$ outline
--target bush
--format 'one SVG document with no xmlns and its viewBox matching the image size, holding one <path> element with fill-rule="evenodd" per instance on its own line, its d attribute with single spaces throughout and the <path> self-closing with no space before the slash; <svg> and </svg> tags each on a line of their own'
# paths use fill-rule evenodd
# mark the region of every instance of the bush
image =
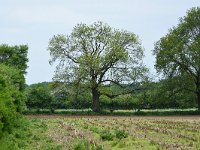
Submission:
<svg viewBox="0 0 200 150">
<path fill-rule="evenodd" d="M 115 132 L 116 138 L 121 140 L 123 138 L 127 138 L 128 137 L 128 133 L 124 130 L 116 130 Z"/>
<path fill-rule="evenodd" d="M 112 134 L 109 130 L 105 130 L 101 132 L 100 135 L 100 136 L 102 140 L 106 140 L 110 141 L 113 140 L 114 136 L 114 134 Z"/>
<path fill-rule="evenodd" d="M 55 109 L 52 107 L 51 106 L 53 98 L 51 94 L 51 91 L 48 85 L 49 84 L 44 83 L 40 83 L 38 84 L 34 84 L 30 86 L 26 89 L 27 99 L 26 104 L 28 108 L 44 109 L 44 108 L 48 109 L 50 108 Z"/>
<path fill-rule="evenodd" d="M 30 125 L 29 121 L 28 121 L 24 118 L 20 116 L 19 118 L 19 116 L 14 120 L 12 122 L 11 134 L 8 132 L 3 131 L 3 135 L 0 140 L 0 150 L 13 150 L 24 149 L 21 147 L 25 147 L 30 141 L 28 139 L 30 138 L 31 134 Z"/>
<path fill-rule="evenodd" d="M 14 69 L 15 68 L 8 67 L 4 65 L 0 64 L 0 139 L 2 136 L 4 131 L 5 132 L 11 133 L 12 128 L 14 127 L 17 121 L 18 115 L 17 110 L 20 109 L 21 106 L 20 99 L 17 99 L 20 97 L 21 93 L 18 89 L 19 89 L 17 85 L 16 83 L 15 85 L 16 80 L 15 79 L 18 74 L 18 70 Z"/>
<path fill-rule="evenodd" d="M 74 150 L 103 150 L 103 147 L 101 146 L 95 146 L 94 144 L 90 144 L 89 142 L 85 140 L 86 141 L 81 141 L 77 144 L 75 145 Z"/>
</svg>

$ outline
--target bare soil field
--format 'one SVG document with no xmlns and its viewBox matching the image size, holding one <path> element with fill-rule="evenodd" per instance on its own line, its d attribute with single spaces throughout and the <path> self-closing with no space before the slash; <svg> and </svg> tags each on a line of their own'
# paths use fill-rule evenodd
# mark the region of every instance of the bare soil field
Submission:
<svg viewBox="0 0 200 150">
<path fill-rule="evenodd" d="M 46 119 L 63 118 L 125 118 L 146 119 L 173 119 L 177 120 L 175 119 L 192 120 L 200 120 L 200 115 L 196 115 L 180 116 L 126 116 L 118 115 L 120 116 L 113 115 L 115 116 L 109 115 L 56 115 L 58 114 L 52 115 L 48 115 L 38 114 L 36 115 L 26 115 L 26 117 L 31 118 L 37 118 Z"/>
</svg>

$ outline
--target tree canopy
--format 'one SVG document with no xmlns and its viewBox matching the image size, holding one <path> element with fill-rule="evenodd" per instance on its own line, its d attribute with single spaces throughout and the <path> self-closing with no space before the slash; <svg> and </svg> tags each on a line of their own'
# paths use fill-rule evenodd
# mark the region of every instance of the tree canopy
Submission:
<svg viewBox="0 0 200 150">
<path fill-rule="evenodd" d="M 25 86 L 25 79 L 24 75 L 26 71 L 28 58 L 27 60 L 27 52 L 28 48 L 26 45 L 16 46 L 10 46 L 3 44 L 4 45 L 0 45 L 0 140 L 1 138 L 5 132 L 12 133 L 12 130 L 17 123 L 18 125 L 19 115 L 22 111 L 25 105 L 25 92 L 24 94 Z"/>
<path fill-rule="evenodd" d="M 180 18 L 179 24 L 171 29 L 170 29 L 168 34 L 160 39 L 155 45 L 154 53 L 156 56 L 156 65 L 155 65 L 158 72 L 162 72 L 165 76 L 189 76 L 190 80 L 192 80 L 191 85 L 195 87 L 193 91 L 196 95 L 198 104 L 198 108 L 200 111 L 200 7 L 190 9 L 187 13 L 185 17 Z M 186 82 L 188 81 L 184 81 L 182 82 Z"/>
<path fill-rule="evenodd" d="M 98 22 L 91 25 L 79 24 L 75 27 L 70 35 L 56 35 L 50 40 L 48 48 L 52 59 L 50 61 L 51 64 L 58 61 L 56 72 L 54 79 L 67 83 L 73 83 L 78 88 L 75 88 L 79 91 L 86 89 L 90 89 L 93 99 L 93 111 L 100 111 L 99 101 L 99 97 L 104 94 L 109 95 L 112 93 L 103 93 L 106 91 L 102 90 L 103 85 L 113 84 L 118 86 L 122 88 L 124 84 L 125 85 L 137 82 L 141 82 L 144 76 L 143 75 L 147 70 L 143 65 L 142 61 L 143 55 L 143 50 L 137 36 L 134 33 L 123 30 L 114 29 L 107 25 L 101 22 Z"/>
<path fill-rule="evenodd" d="M 17 111 L 21 110 L 24 103 L 23 102 L 23 95 L 19 90 L 19 85 L 16 83 L 20 80 L 19 71 L 16 69 L 11 67 L 5 66 L 7 65 L 0 64 L 0 139 L 1 137 L 3 132 L 8 131 L 8 133 L 11 129 L 14 123 L 17 118 Z"/>
<path fill-rule="evenodd" d="M 52 97 L 51 90 L 49 86 L 45 81 L 44 83 L 40 83 L 31 85 L 32 86 L 27 87 L 26 93 L 27 95 L 27 99 L 26 104 L 28 108 L 38 108 L 36 109 L 42 108 L 42 109 L 46 108 L 50 108 L 51 106 L 52 101 Z"/>
<path fill-rule="evenodd" d="M 18 69 L 24 74 L 26 73 L 28 59 L 27 56 L 28 51 L 28 47 L 27 45 L 11 46 L 10 46 L 6 44 L 2 44 L 1 46 L 0 44 L 0 63 L 4 63 L 6 65 L 14 67 Z"/>
</svg>

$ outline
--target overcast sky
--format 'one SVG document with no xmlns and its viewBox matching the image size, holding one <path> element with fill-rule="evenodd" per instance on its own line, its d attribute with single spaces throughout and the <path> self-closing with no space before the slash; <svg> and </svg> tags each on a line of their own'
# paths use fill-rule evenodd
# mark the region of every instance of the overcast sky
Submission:
<svg viewBox="0 0 200 150">
<path fill-rule="evenodd" d="M 27 73 L 26 78 L 27 84 L 29 84 L 46 81 L 51 81 L 54 73 L 55 67 L 49 65 L 48 61 L 50 58 L 47 48 L 49 39 L 54 35 L 59 34 L 70 34 L 74 26 L 79 23 L 91 24 L 98 21 L 102 21 L 109 24 L 112 28 L 124 29 L 133 32 L 138 35 L 145 50 L 145 54 L 146 56 L 144 60 L 145 64 L 154 72 L 154 63 L 155 59 L 152 55 L 152 50 L 154 46 L 154 42 L 158 41 L 163 36 L 167 33 L 169 28 L 170 28 L 178 23 L 178 19 L 186 14 L 186 11 L 192 7 L 200 6 L 200 0 L 0 0 L 0 44 L 5 43 L 11 45 L 28 44 L 29 48 L 29 52 L 28 56 L 29 60 Z"/>
</svg>

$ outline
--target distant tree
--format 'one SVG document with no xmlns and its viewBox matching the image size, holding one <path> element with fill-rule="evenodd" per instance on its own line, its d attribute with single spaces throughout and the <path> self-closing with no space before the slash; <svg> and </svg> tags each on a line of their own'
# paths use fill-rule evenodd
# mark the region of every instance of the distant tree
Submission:
<svg viewBox="0 0 200 150">
<path fill-rule="evenodd" d="M 68 95 L 67 91 L 65 89 L 67 88 L 63 88 L 63 84 L 59 82 L 49 82 L 48 84 L 50 91 L 51 89 L 51 94 L 53 98 L 52 102 L 52 106 L 55 110 L 57 108 L 59 109 L 63 109 L 68 107 L 69 108 L 67 105 Z"/>
<path fill-rule="evenodd" d="M 156 65 L 155 65 L 158 72 L 162 72 L 165 76 L 180 76 L 185 75 L 189 77 L 192 82 L 191 83 L 195 88 L 193 92 L 195 92 L 197 99 L 198 108 L 200 111 L 200 7 L 195 7 L 197 8 L 193 8 L 188 11 L 186 16 L 181 18 L 179 24 L 175 27 L 169 30 L 169 32 L 166 36 L 161 38 L 155 45 L 154 53 L 156 56 Z M 182 82 L 186 82 L 188 81 L 184 81 Z"/>
<path fill-rule="evenodd" d="M 159 109 L 166 108 L 194 108 L 196 105 L 196 101 L 195 103 L 196 97 L 196 96 L 194 92 L 195 88 L 190 82 L 191 82 L 191 79 L 189 77 L 185 76 L 174 76 L 176 77 L 167 78 L 153 84 L 152 84 L 151 88 L 147 90 L 147 94 L 149 98 L 148 101 L 149 104 L 151 108 L 161 108 Z"/>
<path fill-rule="evenodd" d="M 27 95 L 27 99 L 26 104 L 28 108 L 33 108 L 42 109 L 46 108 L 48 109 L 52 108 L 53 109 L 52 105 L 53 97 L 51 93 L 51 89 L 49 88 L 48 83 L 37 83 L 39 84 L 34 84 L 28 87 L 28 89 L 26 90 Z"/>
<path fill-rule="evenodd" d="M 127 31 L 121 30 L 113 29 L 108 25 L 101 22 L 97 22 L 89 26 L 85 24 L 79 24 L 74 28 L 72 33 L 68 36 L 60 35 L 55 36 L 50 40 L 48 49 L 52 58 L 50 62 L 51 64 L 54 62 L 59 61 L 54 79 L 62 82 L 73 83 L 76 87 L 76 91 L 81 91 L 85 89 L 90 89 L 92 95 L 93 103 L 93 111 L 97 112 L 100 111 L 100 96 L 104 94 L 102 88 L 107 84 L 112 84 L 117 85 L 121 87 L 126 84 L 130 84 L 137 81 L 141 81 L 144 73 L 148 70 L 143 66 L 142 62 L 143 54 L 143 50 L 141 46 L 137 36 L 133 33 Z M 113 95 L 118 95 L 122 94 L 123 90 L 121 90 L 120 93 L 116 93 Z"/>
</svg>

